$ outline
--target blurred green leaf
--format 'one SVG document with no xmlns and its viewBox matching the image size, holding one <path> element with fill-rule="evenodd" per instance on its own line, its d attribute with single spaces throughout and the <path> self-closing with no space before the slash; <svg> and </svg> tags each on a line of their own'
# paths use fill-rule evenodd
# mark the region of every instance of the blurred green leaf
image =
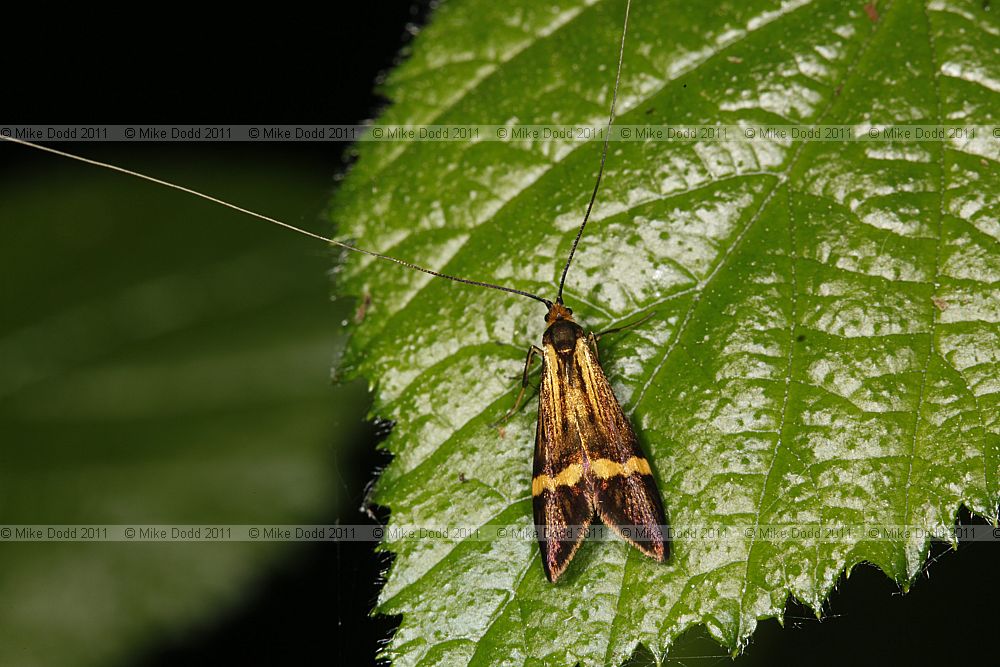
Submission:
<svg viewBox="0 0 1000 667">
<path fill-rule="evenodd" d="M 359 387 L 330 388 L 328 365 L 338 345 L 339 310 L 329 306 L 327 292 L 328 251 L 301 239 L 165 189 L 33 154 L 22 159 L 30 165 L 4 179 L 0 205 L 4 242 L 0 244 L 0 295 L 4 312 L 0 329 L 0 524 L 194 524 L 306 523 L 330 521 L 344 489 L 335 449 L 350 442 L 366 403 Z M 0 665 L 104 665 L 126 659 L 253 597 L 256 581 L 290 549 L 286 543 L 4 543 L 0 548 Z M 310 225 L 322 207 L 325 185 L 320 174 L 219 160 L 127 164 Z M 5 143 L 3 151 L 26 151 Z"/>
<path fill-rule="evenodd" d="M 586 543 L 558 586 L 545 582 L 534 542 L 387 541 L 396 556 L 377 610 L 404 616 L 386 653 L 398 665 L 619 665 L 641 643 L 662 655 L 684 629 L 699 625 L 732 651 L 743 645 L 761 618 L 779 616 L 790 594 L 818 610 L 844 568 L 868 560 L 905 585 L 923 565 L 929 543 L 924 536 L 774 541 L 743 532 L 768 525 L 870 524 L 948 530 L 960 505 L 996 518 L 1000 445 L 1000 181 L 998 140 L 981 136 L 973 141 L 894 143 L 769 141 L 614 143 L 592 225 L 569 278 L 567 301 L 589 328 L 600 330 L 654 309 L 657 317 L 631 332 L 602 342 L 602 361 L 652 460 L 674 530 L 730 525 L 739 540 L 679 540 L 668 563 L 660 566 L 619 542 Z M 712 4 L 636 1 L 619 97 L 622 124 L 967 124 L 996 122 L 1000 101 L 1000 19 L 980 2 L 747 2 Z M 351 258 L 342 289 L 373 300 L 349 347 L 349 371 L 369 379 L 376 391 L 374 412 L 397 422 L 387 445 L 395 457 L 378 482 L 376 500 L 391 509 L 393 525 L 529 525 L 534 408 L 512 418 L 504 437 L 489 426 L 512 404 L 525 348 L 542 336 L 544 312 L 537 303 L 437 280 L 362 258 Z M 554 296 L 559 271 L 588 198 L 600 155 L 599 144 L 479 142 L 364 143 L 356 166 L 335 198 L 334 220 L 363 245 L 454 274 Z M 395 102 L 380 120 L 387 123 L 601 123 L 607 112 L 624 2 L 498 3 L 455 0 L 442 5 L 384 89 Z"/>
</svg>

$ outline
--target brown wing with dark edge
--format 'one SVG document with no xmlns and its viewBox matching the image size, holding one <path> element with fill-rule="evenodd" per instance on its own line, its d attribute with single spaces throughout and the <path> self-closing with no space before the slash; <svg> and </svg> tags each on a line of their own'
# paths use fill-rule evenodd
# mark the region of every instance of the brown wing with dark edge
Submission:
<svg viewBox="0 0 1000 667">
<path fill-rule="evenodd" d="M 568 386 L 578 395 L 568 397 L 568 402 L 576 407 L 583 452 L 589 463 L 586 473 L 593 494 L 595 510 L 604 523 L 649 557 L 662 562 L 669 554 L 669 547 L 664 535 L 666 520 L 660 495 L 647 460 L 639 448 L 635 434 L 609 384 L 588 338 L 582 336 L 577 340 L 574 357 L 578 378 Z"/>
<path fill-rule="evenodd" d="M 564 571 L 579 547 L 594 516 L 593 496 L 584 476 L 584 459 L 580 436 L 572 408 L 566 401 L 568 395 L 564 376 L 566 365 L 554 346 L 547 338 L 543 347 L 543 365 L 541 375 L 532 486 L 534 518 L 545 574 L 554 583 Z"/>
</svg>

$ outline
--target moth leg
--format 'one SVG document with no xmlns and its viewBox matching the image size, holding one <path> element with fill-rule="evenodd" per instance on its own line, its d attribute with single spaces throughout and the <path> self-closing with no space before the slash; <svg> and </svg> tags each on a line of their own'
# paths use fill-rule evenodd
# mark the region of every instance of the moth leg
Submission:
<svg viewBox="0 0 1000 667">
<path fill-rule="evenodd" d="M 617 333 L 637 326 L 648 320 L 656 314 L 656 311 L 651 311 L 641 318 L 631 323 L 625 324 L 621 326 L 606 330 L 592 335 L 595 341 L 606 335 Z"/>
<path fill-rule="evenodd" d="M 529 374 L 534 356 L 543 354 L 543 351 L 535 345 L 531 345 L 528 350 L 522 376 L 521 388 L 516 399 L 514 406 L 506 412 L 503 418 L 497 423 L 505 423 L 519 408 L 529 382 Z"/>
</svg>

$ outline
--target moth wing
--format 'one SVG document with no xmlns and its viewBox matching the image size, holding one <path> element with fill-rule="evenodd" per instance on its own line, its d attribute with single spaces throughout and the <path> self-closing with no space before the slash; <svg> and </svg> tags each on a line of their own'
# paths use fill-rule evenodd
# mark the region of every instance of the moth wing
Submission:
<svg viewBox="0 0 1000 667">
<path fill-rule="evenodd" d="M 583 452 L 580 446 L 580 435 L 570 410 L 565 403 L 565 387 L 559 385 L 557 377 L 560 361 L 551 346 L 545 346 L 540 385 L 532 484 L 533 510 L 544 572 L 549 581 L 554 582 L 561 576 L 585 537 L 594 515 L 593 498 L 584 481 Z"/>
<path fill-rule="evenodd" d="M 580 366 L 584 389 L 580 400 L 588 403 L 585 411 L 594 415 L 593 419 L 577 420 L 585 424 L 582 441 L 590 463 L 588 473 L 596 512 L 603 522 L 626 541 L 651 558 L 661 562 L 669 556 L 669 543 L 665 538 L 666 520 L 661 497 L 649 465 L 628 419 L 621 408 L 588 341 L 581 339 L 577 345 L 576 355 Z"/>
</svg>

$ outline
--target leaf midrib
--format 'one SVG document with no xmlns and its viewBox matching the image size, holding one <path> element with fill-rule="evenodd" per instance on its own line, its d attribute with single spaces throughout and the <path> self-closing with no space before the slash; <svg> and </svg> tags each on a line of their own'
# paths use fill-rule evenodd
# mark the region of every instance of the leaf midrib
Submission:
<svg viewBox="0 0 1000 667">
<path fill-rule="evenodd" d="M 939 312 L 932 297 L 929 303 L 930 321 L 928 351 L 924 361 L 914 418 L 913 435 L 909 456 L 904 496 L 903 526 L 909 525 L 913 465 L 916 454 L 921 422 L 921 410 L 924 402 L 928 372 L 936 350 L 935 330 L 938 323 Z M 935 297 L 938 293 L 938 283 L 943 232 L 945 171 L 945 144 L 939 141 L 938 185 L 937 236 L 935 247 L 932 282 Z M 940 89 L 940 69 L 937 63 L 932 21 L 926 3 L 921 4 L 922 13 L 927 27 L 929 56 L 932 72 L 932 87 L 935 97 L 936 124 L 942 123 L 942 103 Z M 985 446 L 982 451 L 984 466 L 984 478 L 987 483 L 986 489 L 990 488 L 986 476 L 988 465 Z M 908 571 L 905 553 L 904 554 L 904 571 Z"/>
<path fill-rule="evenodd" d="M 790 391 L 790 382 L 795 350 L 793 338 L 796 327 L 794 305 L 797 298 L 793 283 L 791 325 L 789 329 L 789 351 L 787 357 L 785 375 L 785 386 L 779 420 L 776 440 L 761 488 L 754 519 L 754 529 L 751 535 L 745 563 L 743 579 L 739 601 L 739 615 L 737 636 L 741 637 L 747 634 L 747 629 L 744 625 L 746 598 L 750 575 L 750 565 L 753 560 L 754 549 L 757 544 L 756 537 L 772 471 L 784 440 L 788 402 Z M 826 107 L 816 116 L 815 124 L 821 124 L 832 111 L 848 89 L 858 67 L 869 53 L 872 44 L 879 34 L 879 28 L 884 25 L 894 3 L 890 2 L 883 12 L 881 17 L 864 41 L 856 57 L 848 66 L 839 88 L 840 94 L 831 95 Z M 769 202 L 782 186 L 786 183 L 793 168 L 798 165 L 807 142 L 800 142 L 785 169 L 752 218 L 747 231 L 759 217 Z M 793 282 L 794 278 L 795 249 L 793 245 L 790 256 Z M 733 246 L 738 245 L 742 240 L 742 235 Z M 819 517 L 822 522 L 822 509 Z M 786 592 L 786 601 L 790 594 Z M 789 201 L 789 217 L 791 207 Z"/>
</svg>

